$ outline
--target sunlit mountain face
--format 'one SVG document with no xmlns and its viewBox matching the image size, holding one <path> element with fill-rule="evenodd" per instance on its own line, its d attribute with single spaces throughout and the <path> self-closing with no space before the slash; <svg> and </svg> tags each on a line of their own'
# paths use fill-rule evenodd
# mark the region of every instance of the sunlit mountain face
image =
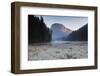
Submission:
<svg viewBox="0 0 100 76">
<path fill-rule="evenodd" d="M 54 41 L 61 40 L 62 41 L 67 38 L 67 37 L 72 31 L 64 26 L 63 24 L 58 23 L 54 23 L 54 25 L 53 23 L 51 27 L 52 35 L 52 40 Z"/>
</svg>

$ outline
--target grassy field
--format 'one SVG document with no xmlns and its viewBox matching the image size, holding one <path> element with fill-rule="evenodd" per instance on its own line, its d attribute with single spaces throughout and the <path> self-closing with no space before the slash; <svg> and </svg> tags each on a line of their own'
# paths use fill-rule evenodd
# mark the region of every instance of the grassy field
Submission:
<svg viewBox="0 0 100 76">
<path fill-rule="evenodd" d="M 75 59 L 88 58 L 88 45 L 86 41 L 79 41 L 81 42 L 77 41 L 79 42 L 75 41 L 74 42 L 70 41 L 67 41 L 65 42 L 59 42 L 45 43 L 29 45 L 28 48 L 28 60 L 49 60 L 64 59 Z"/>
</svg>

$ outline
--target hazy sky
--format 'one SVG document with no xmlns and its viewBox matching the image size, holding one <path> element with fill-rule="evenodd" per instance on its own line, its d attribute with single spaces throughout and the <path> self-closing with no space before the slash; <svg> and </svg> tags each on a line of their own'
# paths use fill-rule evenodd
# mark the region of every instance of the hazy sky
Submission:
<svg viewBox="0 0 100 76">
<path fill-rule="evenodd" d="M 45 24 L 46 22 L 47 27 L 49 27 L 50 28 L 52 24 L 56 23 L 60 23 L 64 25 L 66 27 L 72 30 L 77 30 L 78 29 L 87 23 L 88 23 L 88 17 L 79 17 L 75 16 L 77 17 L 73 16 L 42 16 L 44 20 Z"/>
</svg>

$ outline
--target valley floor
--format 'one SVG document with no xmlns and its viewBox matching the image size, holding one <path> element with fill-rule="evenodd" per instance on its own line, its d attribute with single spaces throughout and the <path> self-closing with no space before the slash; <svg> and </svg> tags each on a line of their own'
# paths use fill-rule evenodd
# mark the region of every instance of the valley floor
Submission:
<svg viewBox="0 0 100 76">
<path fill-rule="evenodd" d="M 28 48 L 28 60 L 49 60 L 64 59 L 75 59 L 88 58 L 88 49 L 87 42 L 85 41 L 75 42 L 71 41 L 68 41 L 64 42 L 55 42 L 47 43 L 39 44 L 29 45 Z"/>
</svg>

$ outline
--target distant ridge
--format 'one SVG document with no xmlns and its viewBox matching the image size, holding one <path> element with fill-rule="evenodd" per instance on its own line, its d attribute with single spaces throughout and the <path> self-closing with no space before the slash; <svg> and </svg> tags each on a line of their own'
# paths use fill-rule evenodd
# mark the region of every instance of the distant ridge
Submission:
<svg viewBox="0 0 100 76">
<path fill-rule="evenodd" d="M 88 39 L 88 24 L 85 24 L 84 26 L 77 30 L 72 32 L 73 33 L 70 33 L 66 40 L 69 41 L 87 41 Z"/>
<path fill-rule="evenodd" d="M 73 30 L 69 30 L 71 29 L 65 27 L 63 24 L 59 23 L 56 23 L 52 24 L 51 28 L 62 29 L 60 30 L 65 30 L 65 32 L 71 31 Z"/>
<path fill-rule="evenodd" d="M 72 32 L 69 28 L 66 28 L 63 24 L 59 23 L 54 23 L 54 25 L 53 23 L 51 27 L 52 35 L 52 40 L 62 40 L 66 39 L 68 35 Z"/>
</svg>

